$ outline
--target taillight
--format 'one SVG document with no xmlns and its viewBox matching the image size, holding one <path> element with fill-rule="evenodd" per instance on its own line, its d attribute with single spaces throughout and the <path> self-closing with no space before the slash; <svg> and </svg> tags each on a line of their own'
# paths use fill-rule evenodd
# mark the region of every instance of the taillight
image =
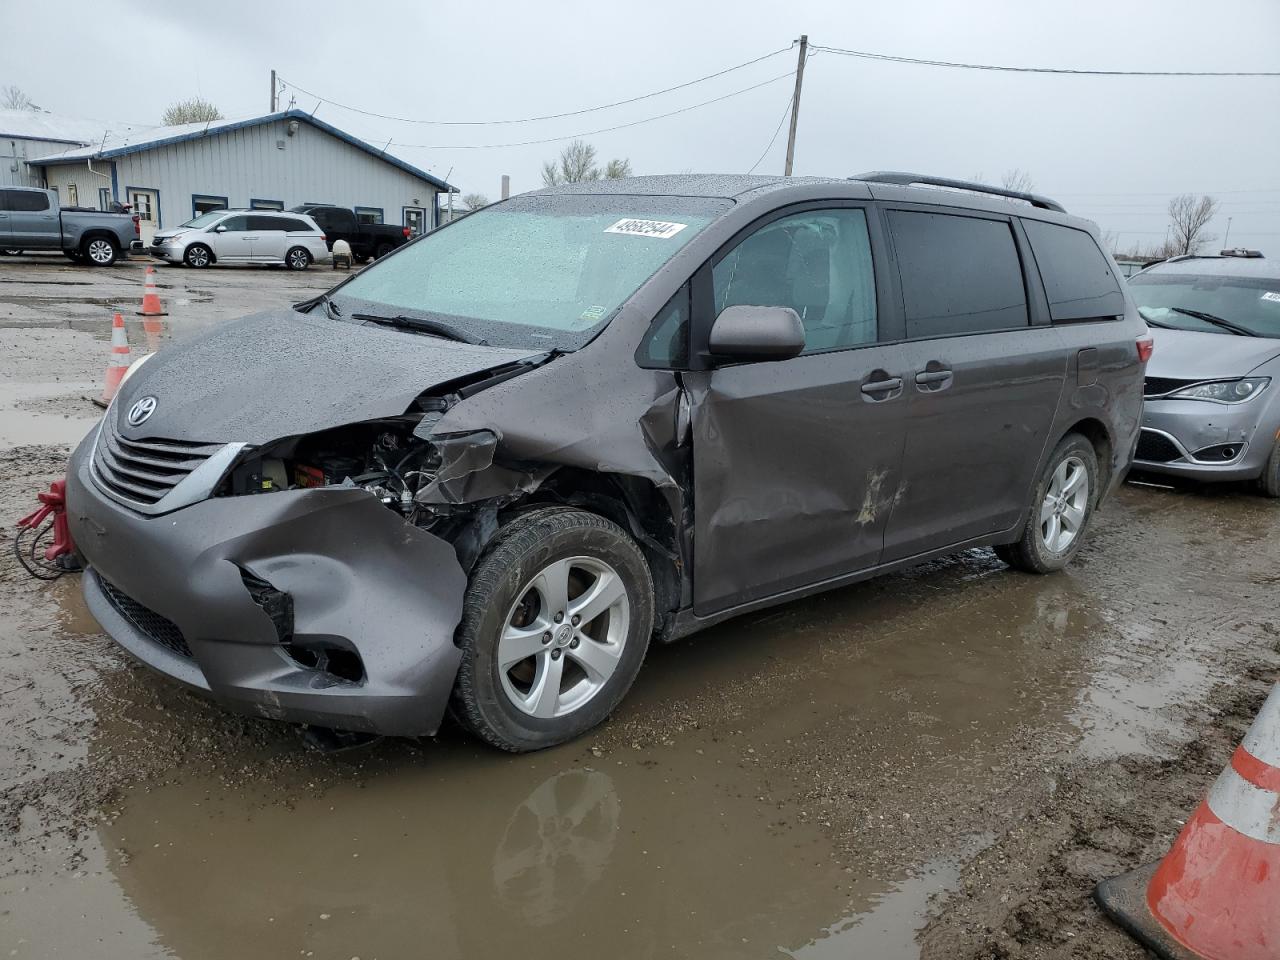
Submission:
<svg viewBox="0 0 1280 960">
<path fill-rule="evenodd" d="M 135 230 L 135 235 L 140 236 L 140 215 L 134 214 L 131 219 Z"/>
<path fill-rule="evenodd" d="M 402 227 L 402 232 L 405 239 L 409 238 L 411 234 L 411 230 L 408 226 Z"/>
<path fill-rule="evenodd" d="M 1154 342 L 1152 337 L 1145 337 L 1136 339 L 1137 352 L 1140 362 L 1145 363 L 1149 360 L 1153 352 Z"/>
<path fill-rule="evenodd" d="M 328 243 L 327 242 L 327 235 L 323 234 L 321 234 L 320 238 L 322 242 Z"/>
</svg>

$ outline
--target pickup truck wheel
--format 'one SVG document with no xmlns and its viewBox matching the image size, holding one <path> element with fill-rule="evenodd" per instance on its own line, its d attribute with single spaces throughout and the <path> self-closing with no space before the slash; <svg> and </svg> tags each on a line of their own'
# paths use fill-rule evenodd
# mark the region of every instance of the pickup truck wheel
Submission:
<svg viewBox="0 0 1280 960">
<path fill-rule="evenodd" d="M 383 243 L 376 248 L 375 255 L 375 259 L 380 259 L 392 252 L 393 248 L 389 243 Z"/>
<path fill-rule="evenodd" d="M 184 254 L 184 262 L 187 266 L 195 268 L 203 268 L 209 266 L 212 261 L 212 255 L 210 250 L 206 245 L 196 243 L 187 248 Z"/>
<path fill-rule="evenodd" d="M 110 266 L 116 261 L 118 254 L 117 248 L 111 240 L 101 237 L 95 237 L 88 240 L 82 245 L 81 252 L 84 261 L 91 266 Z"/>
<path fill-rule="evenodd" d="M 294 270 L 303 270 L 307 269 L 311 262 L 311 257 L 307 250 L 302 247 L 293 247 L 288 250 L 285 257 L 285 262 L 289 269 Z"/>
<path fill-rule="evenodd" d="M 369 257 L 367 254 L 355 253 L 353 251 L 352 257 L 355 263 L 360 264 L 364 264 L 369 261 Z"/>
</svg>

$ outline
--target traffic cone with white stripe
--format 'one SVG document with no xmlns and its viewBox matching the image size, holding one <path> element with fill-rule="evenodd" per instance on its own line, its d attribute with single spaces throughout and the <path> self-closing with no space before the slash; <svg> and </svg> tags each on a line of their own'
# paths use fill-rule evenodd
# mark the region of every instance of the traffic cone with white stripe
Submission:
<svg viewBox="0 0 1280 960">
<path fill-rule="evenodd" d="M 154 267 L 148 265 L 146 269 L 144 291 L 141 310 L 136 313 L 140 316 L 149 317 L 167 316 L 157 292 Z"/>
<path fill-rule="evenodd" d="M 107 407 L 115 395 L 131 362 L 130 348 L 122 315 L 117 312 L 114 316 L 112 326 L 111 352 L 106 370 L 102 395 L 95 403 L 102 407 Z"/>
<path fill-rule="evenodd" d="M 1280 686 L 1278 682 L 1243 742 L 1162 861 L 1100 884 L 1094 894 L 1100 905 L 1123 928 L 1165 960 L 1276 960 L 1280 955 Z"/>
</svg>

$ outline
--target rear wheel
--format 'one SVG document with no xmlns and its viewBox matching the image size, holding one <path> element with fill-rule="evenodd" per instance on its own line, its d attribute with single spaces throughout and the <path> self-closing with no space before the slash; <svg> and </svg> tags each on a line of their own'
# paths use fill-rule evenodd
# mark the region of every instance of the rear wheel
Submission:
<svg viewBox="0 0 1280 960">
<path fill-rule="evenodd" d="M 193 244 L 185 250 L 183 261 L 187 266 L 195 268 L 203 268 L 209 266 L 212 262 L 212 254 L 210 249 L 206 246 L 202 244 Z"/>
<path fill-rule="evenodd" d="M 1020 539 L 1016 543 L 997 546 L 994 552 L 1005 562 L 1016 569 L 1041 574 L 1060 570 L 1068 564 L 1081 547 L 1097 499 L 1098 483 L 1097 455 L 1091 443 L 1080 434 L 1072 433 L 1064 437 L 1053 451 L 1033 491 L 1027 519 Z"/>
<path fill-rule="evenodd" d="M 376 248 L 375 255 L 375 259 L 380 259 L 392 252 L 393 248 L 389 243 L 382 243 Z"/>
<path fill-rule="evenodd" d="M 82 261 L 92 266 L 110 266 L 116 261 L 118 254 L 116 246 L 111 240 L 103 237 L 96 237 L 85 240 L 80 249 Z"/>
<path fill-rule="evenodd" d="M 307 269 L 311 262 L 311 257 L 307 250 L 302 247 L 293 247 L 288 250 L 286 254 L 285 261 L 289 269 L 294 270 L 303 270 Z"/>
<path fill-rule="evenodd" d="M 608 716 L 630 687 L 645 656 L 653 623 L 653 589 L 649 568 L 637 545 L 619 526 L 597 515 L 569 508 L 547 508 L 527 513 L 504 528 L 471 577 L 458 636 L 464 654 L 453 696 L 453 713 L 476 735 L 500 749 L 519 753 L 559 744 L 583 734 Z"/>
<path fill-rule="evenodd" d="M 1269 497 L 1280 498 L 1280 440 L 1277 440 L 1258 480 L 1258 485 L 1260 492 Z"/>
</svg>

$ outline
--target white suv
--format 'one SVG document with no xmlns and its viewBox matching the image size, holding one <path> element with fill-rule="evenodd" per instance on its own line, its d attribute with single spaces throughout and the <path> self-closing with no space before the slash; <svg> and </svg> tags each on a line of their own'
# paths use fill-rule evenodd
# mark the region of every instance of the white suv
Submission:
<svg viewBox="0 0 1280 960">
<path fill-rule="evenodd" d="M 306 269 L 312 262 L 325 261 L 330 257 L 324 233 L 309 215 L 257 210 L 217 210 L 204 213 L 175 229 L 156 232 L 149 250 L 152 255 L 167 262 L 201 268 L 216 263 L 250 263 L 283 264 L 294 270 Z"/>
</svg>

